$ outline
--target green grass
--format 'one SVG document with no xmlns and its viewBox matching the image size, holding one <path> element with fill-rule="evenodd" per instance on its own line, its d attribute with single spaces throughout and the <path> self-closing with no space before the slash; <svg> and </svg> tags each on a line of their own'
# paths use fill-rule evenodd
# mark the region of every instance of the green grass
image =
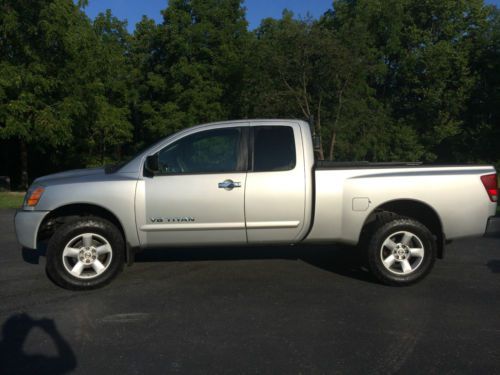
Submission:
<svg viewBox="0 0 500 375">
<path fill-rule="evenodd" d="M 23 192 L 0 192 L 0 209 L 13 208 L 19 208 L 22 206 L 23 200 L 25 193 Z"/>
</svg>

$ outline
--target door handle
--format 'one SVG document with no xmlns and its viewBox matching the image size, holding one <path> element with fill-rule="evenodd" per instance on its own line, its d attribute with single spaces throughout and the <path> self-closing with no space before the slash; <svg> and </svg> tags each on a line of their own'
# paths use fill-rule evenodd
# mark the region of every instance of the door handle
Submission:
<svg viewBox="0 0 500 375">
<path fill-rule="evenodd" d="M 240 188 L 241 186 L 241 182 L 235 182 L 229 179 L 225 180 L 225 181 L 218 183 L 218 187 L 222 189 L 228 190 L 232 190 L 234 188 Z"/>
</svg>

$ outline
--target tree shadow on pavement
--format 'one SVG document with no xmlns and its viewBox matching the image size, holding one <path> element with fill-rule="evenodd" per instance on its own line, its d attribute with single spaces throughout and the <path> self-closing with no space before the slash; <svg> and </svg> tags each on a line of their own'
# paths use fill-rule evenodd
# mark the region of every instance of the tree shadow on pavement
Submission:
<svg viewBox="0 0 500 375">
<path fill-rule="evenodd" d="M 25 313 L 13 315 L 4 323 L 2 330 L 2 340 L 0 343 L 0 374 L 4 375 L 11 374 L 65 374 L 76 368 L 77 360 L 71 348 L 58 331 L 54 322 L 52 319 L 45 319 L 35 320 Z M 41 354 L 28 354 L 24 352 L 23 346 L 30 331 L 36 327 L 44 331 L 53 341 L 57 350 L 57 356 L 48 356 Z"/>
<path fill-rule="evenodd" d="M 245 247 L 222 247 L 192 248 L 165 248 L 147 249 L 136 254 L 135 262 L 171 262 L 178 261 L 187 262 L 219 260 L 255 260 L 270 259 L 301 260 L 315 267 L 347 277 L 370 283 L 378 283 L 363 265 L 362 259 L 356 247 L 338 246 L 279 246 Z"/>
</svg>

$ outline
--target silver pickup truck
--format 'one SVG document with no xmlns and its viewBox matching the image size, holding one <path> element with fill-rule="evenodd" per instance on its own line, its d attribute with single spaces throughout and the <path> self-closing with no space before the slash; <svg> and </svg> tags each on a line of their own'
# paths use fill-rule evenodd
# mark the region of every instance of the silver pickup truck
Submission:
<svg viewBox="0 0 500 375">
<path fill-rule="evenodd" d="M 320 244 L 341 243 L 355 245 L 364 252 L 367 266 L 380 281 L 392 285 L 408 285 L 421 279 L 429 273 L 437 257 L 442 257 L 445 243 L 456 238 L 483 235 L 491 217 L 495 215 L 498 193 L 496 170 L 490 165 L 430 166 L 407 163 L 349 163 L 315 162 L 312 137 L 308 123 L 297 120 L 244 120 L 201 125 L 177 133 L 161 141 L 123 165 L 112 168 L 86 169 L 55 174 L 36 179 L 27 193 L 22 209 L 14 216 L 18 241 L 26 248 L 36 249 L 39 243 L 48 239 L 46 268 L 50 278 L 62 287 L 73 289 L 96 288 L 109 282 L 128 264 L 132 264 L 136 250 L 155 247 L 167 252 L 170 246 L 225 246 L 288 244 Z"/>
</svg>

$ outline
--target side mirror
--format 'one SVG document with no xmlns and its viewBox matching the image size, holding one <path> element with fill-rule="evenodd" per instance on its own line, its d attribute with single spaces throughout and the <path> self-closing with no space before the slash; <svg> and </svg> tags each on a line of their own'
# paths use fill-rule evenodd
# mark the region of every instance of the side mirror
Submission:
<svg viewBox="0 0 500 375">
<path fill-rule="evenodd" d="M 156 154 L 148 156 L 147 157 L 144 166 L 145 171 L 149 173 L 147 174 L 153 175 L 157 174 L 159 171 L 159 156 L 157 152 Z"/>
</svg>

